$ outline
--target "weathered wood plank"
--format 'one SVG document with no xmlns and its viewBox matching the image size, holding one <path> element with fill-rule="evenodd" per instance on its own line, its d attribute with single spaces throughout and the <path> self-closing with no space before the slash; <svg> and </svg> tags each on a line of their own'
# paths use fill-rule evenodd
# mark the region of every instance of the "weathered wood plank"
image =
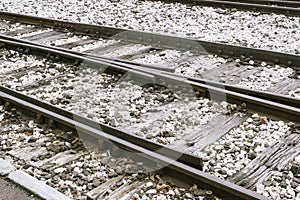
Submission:
<svg viewBox="0 0 300 200">
<path fill-rule="evenodd" d="M 119 176 L 111 179 L 110 179 L 104 183 L 95 188 L 87 193 L 88 200 L 89 199 L 90 199 L 94 200 L 99 198 L 100 200 L 102 196 L 105 196 L 105 194 L 110 188 L 111 184 L 112 184 L 121 180 L 124 176 Z"/>
<path fill-rule="evenodd" d="M 127 196 L 125 195 L 131 196 L 127 194 L 130 194 L 134 193 L 134 191 L 137 191 L 135 190 L 141 186 L 144 183 L 140 181 L 136 181 L 132 183 L 127 185 L 128 184 L 125 184 L 121 187 L 112 192 L 109 196 L 109 199 L 120 199 L 121 197 L 125 198 Z"/>
<path fill-rule="evenodd" d="M 294 90 L 296 90 L 299 86 L 300 88 L 300 81 L 299 79 L 287 78 L 277 83 L 271 87 L 266 90 L 269 91 L 280 94 L 288 95 L 289 91 Z"/>
<path fill-rule="evenodd" d="M 52 157 L 48 159 L 42 160 L 32 163 L 32 167 L 33 166 L 41 168 L 48 168 L 53 169 L 64 165 L 72 161 L 77 160 L 77 159 L 87 153 L 85 152 L 77 152 L 75 155 L 73 152 L 69 151 L 64 151 L 66 152 L 61 152 Z"/>
<path fill-rule="evenodd" d="M 277 142 L 272 145 L 265 150 L 262 154 L 252 161 L 242 170 L 229 179 L 228 177 L 228 181 L 238 184 L 250 189 L 254 189 L 257 183 L 262 182 L 266 178 L 268 173 L 272 170 L 281 170 L 292 160 L 300 153 L 300 134 L 296 133 L 291 133 L 286 135 Z"/>
<path fill-rule="evenodd" d="M 239 67 L 236 67 L 235 63 L 232 62 L 230 63 L 221 64 L 219 67 L 213 68 L 201 74 L 201 77 L 209 80 L 218 81 L 218 82 L 224 80 L 229 84 L 238 84 L 241 80 L 261 71 L 263 67 L 255 67 L 252 69 L 248 69 L 248 66 L 244 65 L 240 65 Z"/>
<path fill-rule="evenodd" d="M 203 128 L 195 133 L 185 138 L 187 145 L 185 148 L 187 152 L 192 153 L 203 149 L 216 141 L 228 132 L 233 128 L 241 124 L 248 116 L 248 115 L 241 117 L 240 117 L 238 113 L 235 113 L 235 114 L 227 116 L 228 115 L 221 115 L 216 117 L 207 124 L 203 126 Z M 191 145 L 194 145 L 190 147 L 187 147 Z M 180 147 L 176 147 L 177 150 Z"/>
<path fill-rule="evenodd" d="M 44 155 L 48 152 L 46 148 L 47 147 L 41 147 L 39 143 L 33 144 L 32 143 L 25 146 L 21 146 L 8 152 L 11 155 L 22 160 L 28 161 L 28 162 L 34 157 L 36 157 L 40 155 Z"/>
</svg>

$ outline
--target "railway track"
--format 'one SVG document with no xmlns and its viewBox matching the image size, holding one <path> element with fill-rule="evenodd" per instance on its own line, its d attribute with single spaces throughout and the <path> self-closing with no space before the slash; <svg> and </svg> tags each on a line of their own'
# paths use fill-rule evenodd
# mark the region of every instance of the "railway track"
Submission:
<svg viewBox="0 0 300 200">
<path fill-rule="evenodd" d="M 209 41 L 255 48 L 270 49 L 274 51 L 295 53 L 299 55 L 299 18 L 275 14 L 265 14 L 257 12 L 239 11 L 236 9 L 230 9 L 214 8 L 202 6 L 194 6 L 190 4 L 176 3 L 168 3 L 157 1 L 124 1 L 116 2 L 106 1 L 97 2 L 90 0 L 88 2 L 76 4 L 77 8 L 75 12 L 72 10 L 75 4 L 71 1 L 61 1 L 58 5 L 53 5 L 47 1 L 40 2 L 24 1 L 15 2 L 15 4 L 3 3 L 0 9 L 4 11 L 70 21 L 114 27 L 132 30 L 136 30 L 199 39 Z M 68 8 L 67 10 L 61 11 L 60 6 Z"/>
<path fill-rule="evenodd" d="M 195 167 L 201 168 L 206 172 L 249 188 L 253 189 L 267 178 L 271 178 L 269 173 L 274 171 L 272 167 L 285 166 L 285 163 L 297 158 L 297 143 L 291 145 L 286 143 L 286 137 L 292 137 L 296 134 L 299 116 L 299 109 L 297 108 L 256 98 L 217 88 L 187 79 L 180 78 L 152 70 L 145 72 L 128 69 L 122 61 L 118 65 L 85 57 L 39 46 L 2 39 L 2 54 L 6 56 L 2 60 L 1 83 L 5 87 L 1 87 L 2 92 L 18 95 L 7 87 L 34 98 L 42 100 L 47 103 L 43 103 L 20 94 L 18 96 L 26 99 L 30 102 L 57 113 L 64 113 L 65 117 L 70 118 L 93 127 L 100 128 L 107 133 L 132 141 L 136 144 L 158 152 Z M 274 159 L 272 155 L 279 151 L 280 144 L 285 145 L 285 151 L 278 155 L 286 156 L 294 152 L 283 164 L 281 159 Z M 224 150 L 233 163 L 222 163 L 223 157 L 218 157 L 217 151 L 224 155 Z M 223 141 L 234 137 L 238 141 L 224 148 Z M 257 191 L 273 198 L 272 194 L 261 187 Z M 252 178 L 248 173 L 249 168 L 254 162 L 258 168 L 250 168 L 252 175 L 258 178 Z M 214 100 L 224 97 L 225 92 L 227 101 L 219 102 Z M 16 60 L 20 60 L 25 66 L 14 64 Z M 247 138 L 248 144 L 237 143 Z M 116 106 L 120 102 L 125 102 L 121 107 Z M 241 156 L 235 156 L 243 148 Z M 294 187 L 294 196 L 299 195 Z M 27 55 L 27 54 L 37 54 L 41 56 Z M 66 109 L 70 112 L 63 111 L 59 108 Z M 58 106 L 53 108 L 49 103 Z M 133 78 L 134 82 L 127 82 Z M 183 110 L 190 110 L 189 114 Z M 172 87 L 176 84 L 180 87 Z M 160 127 L 157 131 L 154 127 Z M 216 160 L 215 164 L 210 162 Z M 71 63 L 61 61 L 71 61 Z M 258 139 L 253 141 L 253 137 Z"/>
<path fill-rule="evenodd" d="M 287 96 L 298 97 L 299 73 L 299 56 L 292 54 L 286 54 L 269 51 L 225 45 L 201 41 L 159 35 L 83 24 L 71 23 L 35 17 L 26 16 L 8 13 L 2 13 L 2 18 L 6 19 L 15 20 L 16 22 L 3 22 L 5 25 L 2 32 L 6 35 L 29 40 L 42 45 L 53 45 L 55 49 L 73 53 L 93 59 L 110 58 L 113 63 L 125 62 L 130 66 L 139 66 L 171 72 L 187 76 L 195 76 L 191 80 L 209 84 L 239 92 L 298 107 L 299 105 L 297 98 L 291 98 Z M 31 23 L 31 27 L 24 24 L 15 24 L 19 22 Z M 251 92 L 240 87 L 241 86 L 252 89 Z M 32 24 L 42 24 L 45 26 L 40 27 Z M 272 76 L 276 71 L 278 76 Z M 265 92 L 258 91 L 256 90 L 264 90 Z"/>
<path fill-rule="evenodd" d="M 202 199 L 266 199 L 266 198 L 237 186 L 217 179 L 195 169 L 176 162 L 116 137 L 110 136 L 96 129 L 91 128 L 63 116 L 29 103 L 15 96 L 1 92 L 0 116 L 1 120 L 1 157 L 13 164 L 19 170 L 11 173 L 8 178 L 14 180 L 25 176 L 27 181 L 33 181 L 25 173 L 39 180 L 34 182 L 44 189 L 46 184 L 61 193 L 51 193 L 40 197 L 50 199 L 149 199 L 157 198 Z M 77 134 L 78 130 L 83 134 L 89 135 L 90 141 L 82 141 Z M 104 143 L 108 140 L 123 147 L 116 149 L 112 143 Z M 31 185 L 18 180 L 26 186 Z M 100 142 L 105 145 L 99 146 Z"/>
</svg>

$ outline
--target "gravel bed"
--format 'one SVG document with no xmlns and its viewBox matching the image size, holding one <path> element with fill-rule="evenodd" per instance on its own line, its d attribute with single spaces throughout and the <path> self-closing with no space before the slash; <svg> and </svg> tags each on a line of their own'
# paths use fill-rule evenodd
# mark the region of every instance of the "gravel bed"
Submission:
<svg viewBox="0 0 300 200">
<path fill-rule="evenodd" d="M 1 22 L 5 23 L 2 25 L 1 25 L 0 29 L 0 33 L 4 33 L 8 31 L 14 31 L 26 28 L 32 28 L 35 26 L 29 25 L 18 23 L 13 23 L 9 21 L 5 20 L 1 20 Z"/>
<path fill-rule="evenodd" d="M 37 89 L 26 90 L 24 93 L 41 99 L 68 110 L 103 123 L 107 124 L 152 140 L 164 144 L 171 144 L 192 132 L 195 131 L 218 115 L 227 113 L 227 107 L 223 108 L 220 104 L 216 103 L 205 98 L 200 100 L 180 97 L 175 97 L 170 90 L 161 88 L 149 87 L 142 87 L 129 82 L 116 82 L 120 77 L 103 74 L 98 74 L 96 70 L 86 69 L 83 76 L 79 76 L 63 81 L 54 79 L 46 85 Z"/>
<path fill-rule="evenodd" d="M 30 90 L 24 92 L 29 95 L 37 97 L 42 100 L 48 101 L 50 103 L 72 111 L 80 112 L 88 112 L 84 115 L 90 117 L 90 112 L 80 107 L 87 103 L 88 105 L 92 104 L 95 105 L 99 112 L 101 113 L 101 107 L 103 106 L 103 111 L 108 111 L 109 109 L 102 105 L 101 100 L 105 102 L 110 100 L 107 96 L 101 97 L 110 90 L 118 79 L 120 77 L 102 73 L 96 70 L 86 69 L 81 69 L 77 77 L 72 73 L 68 74 L 68 78 L 61 77 L 60 79 L 54 79 L 49 81 L 47 85 L 40 87 L 36 89 L 34 88 Z M 91 112 L 94 110 L 92 108 Z"/>
<path fill-rule="evenodd" d="M 86 193 L 111 178 L 118 175 L 118 173 L 114 172 L 114 168 L 118 169 L 115 164 L 120 162 L 111 160 L 111 156 L 108 154 L 95 155 L 95 153 L 87 154 L 77 160 L 72 162 L 65 166 L 55 168 L 51 170 L 49 169 L 43 170 L 42 168 L 34 167 L 32 163 L 40 160 L 44 160 L 55 156 L 57 153 L 66 151 L 72 149 L 75 154 L 80 151 L 87 151 L 80 142 L 74 142 L 70 143 L 59 138 L 55 135 L 52 129 L 48 128 L 40 128 L 36 123 L 31 120 L 27 120 L 18 115 L 14 109 L 11 111 L 5 111 L 2 105 L 0 108 L 0 120 L 2 129 L 2 133 L 0 139 L 1 154 L 5 154 L 6 159 L 11 160 L 18 169 L 21 169 L 28 173 L 45 182 L 49 185 L 57 189 L 61 192 L 72 198 L 79 199 L 86 199 Z M 47 153 L 38 155 L 32 158 L 28 164 L 25 160 L 22 160 L 4 153 L 25 144 L 39 144 L 43 147 L 47 147 Z M 131 182 L 126 177 L 122 180 L 123 184 Z M 122 167 L 121 174 L 126 170 L 124 164 Z M 127 161 L 131 165 L 132 162 Z M 106 158 L 107 163 L 104 162 Z"/>
<path fill-rule="evenodd" d="M 220 200 L 220 198 L 214 196 L 212 192 L 212 191 L 204 189 L 199 188 L 197 185 L 194 185 L 188 189 L 182 188 L 179 187 L 163 180 L 164 179 L 159 176 L 153 176 L 155 175 L 151 176 L 148 182 L 138 189 L 138 191 L 133 194 L 132 197 L 134 199 L 150 200 L 151 199 L 159 200 L 160 199 L 164 200 L 171 199 L 211 199 Z"/>
<path fill-rule="evenodd" d="M 131 60 L 138 63 L 162 66 L 168 68 L 175 68 L 175 73 L 180 74 L 186 76 L 194 76 L 199 75 L 203 72 L 210 68 L 218 66 L 218 61 L 215 60 L 213 55 L 198 56 L 194 56 L 189 51 L 183 52 L 176 50 L 172 50 L 169 49 L 160 51 L 153 50 L 146 54 L 142 56 L 136 56 L 138 57 Z M 219 56 L 218 60 L 224 59 Z"/>
<path fill-rule="evenodd" d="M 134 162 L 128 159 L 124 158 L 113 158 L 109 152 L 105 153 L 98 154 L 93 151 L 91 151 L 84 156 L 61 167 L 59 167 L 49 172 L 44 172 L 36 168 L 31 167 L 24 171 L 34 174 L 38 179 L 45 180 L 47 184 L 53 187 L 59 191 L 74 199 L 86 199 L 88 192 L 110 179 L 127 174 L 116 183 L 109 185 L 106 191 L 100 198 L 105 198 L 109 194 L 119 187 L 123 185 L 128 185 L 132 183 L 137 180 L 137 177 L 139 174 L 139 178 L 143 178 L 147 175 L 137 173 L 137 169 L 134 165 Z"/>
<path fill-rule="evenodd" d="M 116 82 L 108 81 L 113 79 L 118 80 L 118 77 L 113 77 L 110 75 L 100 74 L 96 74 L 94 70 L 85 70 L 90 72 L 81 77 L 79 75 L 75 78 L 67 80 L 64 82 L 54 80 L 47 86 L 31 90 L 25 93 L 49 102 L 53 104 L 79 114 L 93 119 L 100 122 L 108 124 L 112 126 L 129 129 L 129 131 L 133 131 L 129 127 L 137 123 L 147 123 L 147 119 L 143 118 L 149 113 L 149 110 L 159 106 L 161 102 L 157 100 L 158 96 L 157 94 L 150 93 L 138 85 L 134 85 L 128 82 L 123 82 L 117 85 Z"/>
<path fill-rule="evenodd" d="M 287 78 L 293 74 L 294 70 L 290 68 L 284 68 L 277 65 L 274 66 L 266 65 L 260 72 L 249 76 L 249 77 L 243 79 L 236 85 L 243 87 L 259 90 L 266 90 L 275 84 Z M 252 65 L 251 67 L 247 69 L 253 69 Z"/>
<path fill-rule="evenodd" d="M 44 61 L 42 60 L 36 61 L 36 59 L 34 56 L 30 56 L 22 54 L 20 54 L 17 52 L 13 50 L 0 49 L 0 53 L 2 56 L 0 62 L 0 76 L 6 73 L 8 73 L 12 71 L 26 67 L 33 67 L 41 65 Z"/>
<path fill-rule="evenodd" d="M 88 36 L 76 36 L 78 35 L 73 36 L 73 33 L 69 33 L 69 31 L 67 34 L 68 38 L 64 38 L 55 40 L 48 41 L 45 43 L 46 45 L 55 46 L 60 46 L 65 44 L 74 42 L 82 40 L 87 39 L 90 37 Z"/>
<path fill-rule="evenodd" d="M 151 87 L 146 88 L 127 82 L 123 82 L 119 83 L 114 86 L 103 86 L 104 82 L 111 78 L 119 78 L 108 75 L 103 80 L 100 75 L 96 76 L 92 72 L 93 76 L 88 76 L 87 74 L 83 77 L 79 77 L 62 82 L 54 80 L 47 86 L 25 92 L 27 94 L 49 102 L 53 104 L 79 114 L 124 130 L 163 144 L 171 144 L 180 139 L 184 136 L 195 131 L 218 115 L 228 113 L 227 108 L 206 98 L 198 100 L 184 99 L 174 99 L 172 92 L 167 89 L 163 90 Z"/>
<path fill-rule="evenodd" d="M 195 57 L 191 59 L 187 59 L 186 61 L 178 63 L 177 67 L 176 65 L 175 73 L 177 74 L 181 74 L 185 76 L 201 76 L 202 73 L 206 71 L 215 67 L 219 67 L 220 65 L 225 63 L 229 61 L 230 60 L 214 55 L 212 55 L 208 54 L 210 55 L 199 56 L 195 56 Z"/>
<path fill-rule="evenodd" d="M 269 178 L 262 183 L 258 185 L 257 184 L 256 190 L 257 192 L 269 197 L 274 200 L 288 199 L 299 200 L 300 198 L 300 155 L 299 155 L 294 158 L 292 162 L 291 162 L 283 169 L 279 171 L 272 171 L 269 176 Z"/>
<path fill-rule="evenodd" d="M 5 86 L 14 89 L 21 90 L 28 85 L 31 85 L 37 87 L 39 86 L 39 83 L 44 82 L 48 79 L 53 79 L 64 74 L 67 75 L 72 72 L 72 66 L 65 64 L 54 63 L 50 62 L 43 58 L 39 58 L 34 56 L 21 55 L 21 58 L 18 57 L 19 53 L 12 51 L 8 51 L 7 58 L 3 59 L 1 65 L 6 73 L 5 75 L 2 75 L 0 82 Z M 9 71 L 17 69 L 22 69 L 20 68 L 25 67 L 24 69 L 10 73 L 8 74 Z"/>
<path fill-rule="evenodd" d="M 224 103 L 227 105 L 227 103 L 223 102 L 220 104 L 210 100 L 206 98 L 201 98 L 197 100 L 186 99 L 182 101 L 171 103 L 167 105 L 160 107 L 156 109 L 160 117 L 156 120 L 148 124 L 143 124 L 143 128 L 137 132 L 137 134 L 162 144 L 166 144 L 171 145 L 188 135 L 197 132 L 201 127 L 209 122 L 219 115 L 224 114 L 229 114 L 232 112 L 227 107 L 223 107 Z M 231 105 L 228 107 L 232 106 L 234 110 L 238 110 L 236 105 Z"/>
<path fill-rule="evenodd" d="M 166 49 L 161 51 L 153 50 L 146 54 L 141 56 L 137 56 L 137 58 L 132 59 L 132 61 L 144 64 L 158 65 L 163 66 L 169 68 L 175 68 L 175 73 L 180 74 L 186 76 L 193 76 L 200 75 L 204 72 L 214 67 L 218 67 L 219 65 L 227 62 L 227 59 L 213 55 L 207 54 L 209 55 L 194 56 L 189 51 L 183 52 L 182 51 Z"/>
<path fill-rule="evenodd" d="M 69 65 L 62 63 L 55 63 L 35 58 L 31 63 L 39 63 L 32 69 L 10 74 L 1 79 L 2 84 L 6 86 L 31 96 L 50 103 L 65 109 L 121 129 L 141 136 L 163 144 L 171 144 L 185 136 L 193 132 L 217 116 L 228 112 L 227 107 L 223 107 L 219 104 L 205 98 L 197 98 L 194 91 L 184 91 L 180 89 L 173 91 L 165 87 L 151 86 L 142 87 L 131 81 L 124 81 L 120 80 L 121 74 L 112 75 L 103 73 L 99 70 Z"/>
<path fill-rule="evenodd" d="M 71 50 L 73 50 L 81 52 L 87 51 L 98 48 L 100 47 L 104 49 L 106 47 L 110 45 L 112 45 L 117 43 L 120 41 L 114 40 L 107 40 L 100 38 L 99 40 L 92 43 L 87 44 L 83 45 L 80 45 L 72 48 Z"/>
<path fill-rule="evenodd" d="M 113 49 L 108 51 L 109 52 L 105 52 L 100 56 L 111 58 L 115 58 L 124 56 L 129 55 L 133 55 L 140 52 L 144 51 L 150 48 L 151 47 L 147 45 L 135 44 L 133 45 L 129 45 L 124 48 Z"/>
<path fill-rule="evenodd" d="M 134 162 L 128 158 L 112 156 L 110 151 L 103 150 L 87 145 L 84 146 L 82 142 L 75 139 L 71 143 L 61 139 L 54 130 L 46 126 L 41 126 L 30 120 L 22 117 L 16 113 L 16 109 L 4 110 L 4 106 L 0 106 L 0 124 L 2 131 L 0 138 L 0 154 L 2 158 L 11 162 L 16 168 L 24 171 L 42 181 L 73 199 L 87 199 L 88 192 L 103 184 L 107 187 L 98 198 L 105 199 L 110 194 L 132 184 L 134 185 L 131 189 L 131 193 L 127 194 L 128 198 L 148 200 L 153 199 L 168 199 L 172 198 L 187 199 L 203 198 L 205 196 L 214 196 L 211 191 L 199 187 L 194 185 L 188 189 L 175 185 L 168 181 L 164 180 L 164 176 L 155 173 L 151 175 L 145 172 L 144 164 L 140 162 Z M 84 152 L 84 154 L 77 159 L 60 166 L 36 167 L 34 162 L 47 160 L 68 150 L 71 150 L 75 154 Z M 34 156 L 28 161 L 17 158 L 10 155 L 9 151 L 29 144 L 36 145 L 40 148 L 46 148 L 46 153 Z M 107 182 L 112 179 L 116 179 L 114 182 Z M 215 200 L 220 200 L 216 196 Z"/>
<path fill-rule="evenodd" d="M 87 44 L 74 47 L 71 49 L 81 52 L 101 47 L 106 48 L 104 47 L 120 42 L 116 40 L 108 40 L 100 38 L 99 40 L 92 43 Z M 56 46 L 60 46 L 65 44 L 82 40 L 90 39 L 90 37 L 88 36 L 83 36 L 73 35 L 73 33 L 69 32 L 65 35 L 69 38 L 64 38 L 45 42 L 46 45 Z M 8 23 L 0 28 L 0 33 L 4 33 L 7 31 L 13 31 L 25 28 L 29 28 L 30 27 L 34 28 L 35 26 L 17 23 L 14 23 L 9 21 L 3 20 L 4 23 Z M 39 30 L 26 32 L 27 33 L 19 33 L 13 37 L 19 38 L 23 38 L 28 37 L 39 34 L 53 31 L 53 29 L 47 28 Z"/>
<path fill-rule="evenodd" d="M 47 183 L 48 185 L 53 186 L 55 181 L 55 176 L 59 173 L 63 172 L 62 167 L 54 170 L 43 170 L 42 168 L 32 167 L 33 162 L 40 161 L 53 157 L 59 153 L 69 150 L 73 150 L 74 154 L 85 149 L 79 145 L 81 143 L 70 143 L 66 141 L 62 140 L 55 135 L 53 130 L 49 128 L 45 127 L 41 127 L 32 120 L 28 120 L 22 117 L 16 113 L 16 108 L 9 111 L 4 110 L 3 106 L 0 106 L 0 122 L 2 131 L 0 139 L 0 147 L 1 157 L 5 157 L 6 160 L 10 160 L 16 168 L 24 171 Z M 28 144 L 39 145 L 42 147 L 46 147 L 47 151 L 46 153 L 37 155 L 31 158 L 29 162 L 12 156 L 8 154 L 9 151 L 14 149 Z M 76 191 L 82 191 L 82 189 L 75 187 L 75 188 L 70 185 L 70 187 L 66 189 L 66 185 L 59 184 L 56 188 L 70 197 L 74 197 L 76 194 L 76 199 L 82 199 L 82 194 Z M 76 168 L 75 171 L 69 171 L 69 175 L 76 176 Z M 94 163 L 99 166 L 99 162 Z M 88 173 L 91 174 L 90 170 Z"/>
<path fill-rule="evenodd" d="M 295 53 L 299 53 L 300 37 L 300 21 L 299 17 L 290 17 L 282 15 L 272 14 L 263 14 L 256 12 L 237 11 L 236 9 L 225 9 L 196 6 L 189 6 L 178 3 L 169 3 L 133 0 L 127 1 L 122 0 L 117 2 L 108 0 L 98 1 L 94 1 L 90 0 L 82 2 L 75 2 L 70 0 L 57 2 L 54 6 L 53 1 L 46 1 L 40 2 L 28 0 L 19 0 L 12 2 L 5 0 L 0 3 L 0 10 L 19 13 L 72 21 L 90 23 L 122 28 L 169 34 L 179 36 L 189 37 L 211 41 L 220 42 L 243 46 L 270 49 L 277 51 Z"/>
<path fill-rule="evenodd" d="M 44 33 L 53 31 L 53 29 L 48 28 L 46 29 L 42 29 L 30 32 L 24 33 L 19 33 L 15 36 L 13 37 L 19 38 L 23 38 L 32 36 Z"/>
<path fill-rule="evenodd" d="M 189 52 L 181 52 L 176 50 L 172 50 L 166 49 L 168 50 L 163 50 L 159 52 L 157 52 L 157 50 L 150 51 L 148 55 L 147 53 L 145 56 L 133 59 L 132 61 L 145 64 L 161 64 L 171 62 L 176 59 L 178 59 L 182 57 L 190 56 L 193 55 Z"/>
<path fill-rule="evenodd" d="M 260 116 L 256 113 L 250 117 L 241 125 L 231 130 L 221 138 L 217 141 L 207 147 L 202 151 L 195 152 L 195 154 L 204 158 L 204 171 L 224 179 L 232 176 L 236 173 L 244 168 L 250 161 L 254 159 L 258 156 L 269 146 L 273 143 L 277 141 L 282 136 L 288 132 L 289 128 L 288 124 L 282 121 L 278 121 L 270 119 L 264 116 Z"/>
<path fill-rule="evenodd" d="M 5 111 L 3 106 L 0 106 L 0 127 L 1 125 L 0 150 L 3 151 L 7 151 L 20 146 L 21 145 L 25 143 L 29 143 L 34 142 L 39 138 L 41 137 L 43 129 L 37 127 L 33 121 L 25 120 L 21 118 L 17 113 L 16 115 L 16 111 L 14 108 L 11 112 Z M 11 118 L 15 118 L 12 121 Z"/>
<path fill-rule="evenodd" d="M 47 147 L 47 153 L 33 156 L 31 160 L 32 162 L 49 158 L 55 156 L 57 153 L 72 149 L 77 150 L 81 150 L 78 144 L 65 141 L 63 141 L 55 135 L 56 132 L 52 129 L 43 125 L 42 126 L 38 124 L 32 120 L 19 115 L 14 108 L 7 110 L 4 109 L 4 106 L 0 105 L 0 125 L 2 130 L 0 137 L 0 150 L 7 153 L 9 151 L 16 148 L 22 147 L 25 145 L 39 145 L 42 147 Z M 19 166 L 17 163 L 16 167 L 19 169 L 24 161 L 20 161 Z M 21 166 L 25 169 L 29 167 Z"/>
<path fill-rule="evenodd" d="M 295 90 L 289 92 L 289 95 L 296 98 L 300 98 L 300 87 Z"/>
</svg>

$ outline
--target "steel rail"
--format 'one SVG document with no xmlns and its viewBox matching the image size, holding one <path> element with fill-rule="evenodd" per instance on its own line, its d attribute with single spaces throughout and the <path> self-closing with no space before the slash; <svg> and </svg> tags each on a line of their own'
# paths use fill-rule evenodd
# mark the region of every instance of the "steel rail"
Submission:
<svg viewBox="0 0 300 200">
<path fill-rule="evenodd" d="M 75 120 L 68 118 L 60 114 L 27 101 L 19 95 L 13 94 L 13 92 L 7 93 L 2 90 L 0 92 L 0 101 L 4 104 L 8 105 L 7 102 L 17 107 L 19 112 L 20 111 L 32 117 L 33 115 L 42 116 L 51 120 L 55 120 L 55 122 L 71 128 L 75 132 L 79 131 L 81 134 L 85 134 L 91 137 L 90 141 L 96 144 L 99 139 L 106 139 L 117 145 L 121 148 L 132 153 L 129 157 L 131 157 L 135 160 L 142 160 L 146 163 L 151 163 L 166 166 L 161 171 L 165 174 L 174 178 L 192 184 L 197 184 L 210 189 L 213 190 L 216 195 L 226 199 L 249 200 L 267 200 L 268 198 L 231 183 L 212 176 L 186 165 L 173 160 L 169 158 L 151 151 L 127 141 L 111 135 Z"/>
<path fill-rule="evenodd" d="M 229 85 L 231 84 L 222 83 L 194 77 L 189 77 L 171 73 L 165 72 L 160 72 L 171 76 L 175 76 L 188 79 L 188 80 L 197 82 L 228 90 L 255 97 L 279 103 L 297 108 L 300 108 L 300 99 L 295 98 L 285 95 L 277 94 L 273 92 L 264 91 L 260 91 L 252 89 L 248 89 L 237 86 Z M 66 49 L 58 47 L 52 46 L 48 46 L 33 42 L 4 35 L 0 34 L 0 38 L 3 39 L 19 42 L 51 49 L 60 51 L 77 55 L 85 57 L 89 59 L 104 62 L 110 64 L 121 66 L 129 69 L 133 69 L 147 74 L 151 73 L 152 69 L 156 70 L 160 70 L 164 71 L 161 66 L 155 68 L 151 66 L 141 64 L 137 64 L 132 62 L 123 60 L 106 58 L 99 56 L 95 56 Z M 157 73 L 159 72 L 154 72 Z"/>
<path fill-rule="evenodd" d="M 282 0 L 226 0 L 226 2 L 232 2 L 249 3 L 257 4 L 272 5 L 286 7 L 290 7 L 299 8 L 300 6 L 300 2 L 298 1 Z"/>
<path fill-rule="evenodd" d="M 238 58 L 239 57 L 248 57 L 254 60 L 262 60 L 268 63 L 278 64 L 284 66 L 288 66 L 300 71 L 300 55 L 297 54 L 285 53 L 259 49 L 231 45 L 214 42 L 209 42 L 195 39 L 178 37 L 144 32 L 139 31 L 135 31 L 117 28 L 107 27 L 82 23 L 70 22 L 45 18 L 6 12 L 0 12 L 0 19 L 3 19 L 20 22 L 28 24 L 54 28 L 65 29 L 74 33 L 88 35 L 99 38 L 99 37 L 108 38 L 119 39 L 119 40 L 141 44 L 151 45 L 156 48 L 167 48 L 188 51 L 197 54 L 205 54 L 209 53 L 221 56 L 226 56 Z"/>
<path fill-rule="evenodd" d="M 283 15 L 299 17 L 300 15 L 300 8 L 296 7 L 274 6 L 273 6 L 258 4 L 255 2 L 238 2 L 234 1 L 214 0 L 163 0 L 163 2 L 172 3 L 182 3 L 190 5 L 201 6 L 206 6 L 218 8 L 223 8 L 238 9 L 244 11 L 248 11 L 264 13 L 269 14 L 275 13 L 276 14 L 283 14 Z M 155 1 L 159 1 L 157 0 L 152 0 Z"/>
<path fill-rule="evenodd" d="M 88 66 L 86 67 L 91 67 L 98 68 L 104 65 L 110 70 L 121 73 L 130 72 L 134 76 L 139 79 L 148 79 L 155 84 L 164 85 L 165 82 L 169 83 L 170 87 L 174 86 L 175 83 L 179 86 L 186 84 L 190 85 L 196 89 L 198 89 L 204 93 L 208 97 L 213 94 L 216 97 L 221 96 L 222 98 L 225 94 L 228 101 L 234 103 L 241 103 L 243 102 L 247 104 L 247 108 L 255 110 L 261 110 L 271 115 L 279 117 L 283 117 L 283 113 L 285 118 L 286 119 L 298 122 L 300 114 L 300 109 L 290 106 L 246 95 L 216 87 L 203 83 L 192 81 L 185 77 L 174 76 L 167 74 L 163 74 L 155 70 L 149 70 L 147 73 L 135 70 L 134 68 L 130 69 L 123 66 L 115 65 L 104 62 L 88 59 L 84 57 L 48 48 L 24 43 L 0 39 L 0 43 L 2 47 L 6 47 L 16 49 L 22 49 L 22 52 L 33 53 L 49 57 L 53 55 L 59 56 L 61 60 L 66 59 L 76 60 L 80 62 L 84 61 Z"/>
<path fill-rule="evenodd" d="M 223 88 L 227 90 L 247 95 L 263 99 L 270 101 L 275 102 L 286 105 L 291 106 L 296 108 L 300 108 L 300 99 L 295 98 L 287 96 L 288 95 L 283 95 L 272 92 L 255 90 L 253 89 L 246 89 L 242 87 L 230 85 L 231 84 L 221 83 L 217 82 L 199 78 L 192 77 L 188 77 L 187 76 L 188 80 L 200 83 L 209 85 L 220 88 Z M 168 72 L 162 72 L 166 74 Z M 177 75 L 180 76 L 182 75 Z"/>
</svg>

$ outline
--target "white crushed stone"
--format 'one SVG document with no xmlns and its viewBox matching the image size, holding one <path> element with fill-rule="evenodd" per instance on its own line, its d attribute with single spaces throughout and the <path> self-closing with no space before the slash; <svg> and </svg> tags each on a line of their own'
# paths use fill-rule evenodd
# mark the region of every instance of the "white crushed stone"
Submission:
<svg viewBox="0 0 300 200">
<path fill-rule="evenodd" d="M 289 96 L 295 97 L 296 98 L 300 98 L 300 87 L 295 90 L 289 92 Z"/>
</svg>

